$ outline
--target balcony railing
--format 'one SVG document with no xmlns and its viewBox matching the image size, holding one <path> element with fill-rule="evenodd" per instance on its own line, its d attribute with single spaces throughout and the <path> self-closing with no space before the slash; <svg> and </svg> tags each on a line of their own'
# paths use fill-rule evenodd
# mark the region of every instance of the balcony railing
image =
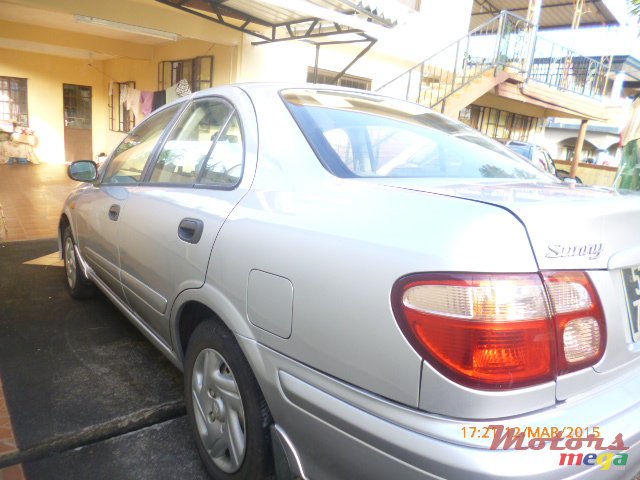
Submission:
<svg viewBox="0 0 640 480">
<path fill-rule="evenodd" d="M 535 50 L 528 74 L 529 79 L 538 82 L 563 90 L 598 99 L 602 98 L 606 93 L 611 64 L 612 56 L 606 56 L 595 58 L 582 56 L 563 46 L 544 38 L 537 38 L 535 44 Z"/>
<path fill-rule="evenodd" d="M 402 74 L 378 88 L 377 92 L 424 104 L 433 108 L 444 109 L 444 100 L 489 70 L 503 70 L 519 76 L 522 81 L 534 81 L 559 89 L 598 99 L 605 95 L 611 61 L 611 57 L 596 59 L 584 56 L 548 40 L 537 36 L 537 30 L 533 24 L 523 18 L 504 10 L 498 16 L 476 28 L 460 39 L 427 58 Z"/>
</svg>

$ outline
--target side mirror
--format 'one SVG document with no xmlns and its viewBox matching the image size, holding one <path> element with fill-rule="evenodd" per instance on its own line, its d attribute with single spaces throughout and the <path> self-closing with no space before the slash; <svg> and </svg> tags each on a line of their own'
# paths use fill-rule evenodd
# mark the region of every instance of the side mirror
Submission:
<svg viewBox="0 0 640 480">
<path fill-rule="evenodd" d="M 82 182 L 94 182 L 97 178 L 97 165 L 93 161 L 89 160 L 80 160 L 74 162 L 69 165 L 67 172 L 68 175 L 71 179 Z"/>
</svg>

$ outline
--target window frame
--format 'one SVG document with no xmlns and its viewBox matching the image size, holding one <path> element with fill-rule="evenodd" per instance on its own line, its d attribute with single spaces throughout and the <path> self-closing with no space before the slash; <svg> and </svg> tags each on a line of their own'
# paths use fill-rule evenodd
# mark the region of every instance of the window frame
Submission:
<svg viewBox="0 0 640 480">
<path fill-rule="evenodd" d="M 104 163 L 97 182 L 100 187 L 105 186 L 114 186 L 127 187 L 138 186 L 142 184 L 148 173 L 150 163 L 155 162 L 155 158 L 158 154 L 159 146 L 163 145 L 168 135 L 176 121 L 181 115 L 185 107 L 188 103 L 185 98 L 183 102 L 175 104 L 167 105 L 155 111 L 129 132 L 121 142 L 114 148 L 109 157 Z M 136 130 L 144 126 L 147 121 L 164 111 L 179 106 L 171 119 L 164 128 L 162 133 L 150 153 L 140 175 L 140 179 L 136 182 L 132 183 L 123 183 L 105 182 L 104 178 L 110 167 L 116 157 L 116 153 L 118 149 L 126 140 L 130 135 L 134 134 Z"/>
<path fill-rule="evenodd" d="M 130 109 L 127 109 L 125 105 L 120 104 L 120 92 L 123 85 L 125 85 L 129 88 L 136 88 L 136 81 L 115 82 L 114 80 L 113 85 L 118 85 L 118 89 L 117 102 L 116 97 L 113 93 L 113 89 L 110 93 L 108 106 L 109 110 L 109 130 L 118 133 L 129 133 L 138 126 L 136 123 L 135 117 Z M 118 109 L 119 114 L 117 120 L 114 112 L 114 107 L 117 105 L 121 105 Z M 126 130 L 126 124 L 125 117 L 129 116 L 129 128 Z M 118 128 L 116 131 L 113 127 L 115 119 L 117 122 Z"/>
<path fill-rule="evenodd" d="M 190 101 L 185 101 L 184 106 L 176 115 L 168 127 L 160 138 L 145 167 L 140 180 L 136 185 L 148 187 L 163 187 L 218 190 L 225 191 L 231 191 L 237 189 L 240 185 L 244 177 L 246 162 L 246 141 L 245 130 L 241 116 L 237 107 L 230 99 L 220 95 L 209 95 L 195 98 Z M 241 140 L 242 150 L 242 169 L 237 182 L 233 184 L 223 185 L 215 185 L 197 182 L 201 179 L 202 170 L 198 172 L 196 183 L 163 182 L 153 182 L 150 180 L 154 170 L 155 166 L 166 143 L 181 120 L 189 108 L 194 103 L 213 99 L 220 100 L 230 106 L 230 111 L 221 130 L 223 132 L 227 129 L 230 122 L 234 115 L 238 117 L 238 122 L 242 138 Z M 216 138 L 210 151 L 213 152 L 217 144 L 218 138 Z M 202 166 L 201 169 L 206 165 L 206 161 Z"/>
<path fill-rule="evenodd" d="M 65 128 L 69 128 L 81 130 L 93 130 L 93 86 L 63 83 L 63 115 Z M 70 118 L 84 120 L 81 125 L 74 124 L 70 125 L 67 123 Z M 89 91 L 88 104 L 84 101 L 87 98 L 82 95 L 82 92 Z M 69 115 L 68 109 L 76 114 L 73 116 Z"/>
<path fill-rule="evenodd" d="M 335 86 L 358 89 L 367 92 L 371 92 L 372 83 L 372 79 L 344 73 L 339 79 Z M 340 72 L 318 68 L 317 72 L 318 76 L 331 77 L 331 79 L 335 78 Z M 324 82 L 315 82 L 314 80 L 315 67 L 307 67 L 307 82 L 316 85 L 324 84 Z M 361 82 L 366 88 L 355 87 L 351 85 L 344 85 L 343 82 Z"/>
<path fill-rule="evenodd" d="M 173 72 L 175 69 L 175 64 L 182 64 L 180 68 L 184 68 L 184 64 L 191 61 L 191 78 L 185 78 L 188 82 L 192 92 L 202 91 L 213 87 L 214 82 L 215 62 L 215 56 L 211 55 L 204 55 L 191 58 L 174 60 L 163 60 L 158 62 L 158 90 L 165 90 L 181 80 L 181 78 L 178 78 L 173 82 Z M 202 83 L 208 82 L 201 80 L 194 80 L 194 65 L 198 62 L 202 62 L 202 59 L 210 59 L 210 64 L 208 85 L 201 89 Z M 166 63 L 171 65 L 172 76 L 168 84 L 164 74 Z M 201 68 L 199 72 L 203 72 Z"/>
<path fill-rule="evenodd" d="M 24 82 L 24 89 L 23 87 L 24 95 L 24 113 L 21 109 L 19 116 L 26 116 L 26 120 L 23 125 L 18 119 L 6 118 L 0 118 L 0 121 L 5 121 L 13 123 L 15 127 L 16 126 L 24 128 L 29 128 L 30 120 L 29 110 L 28 93 L 29 88 L 28 83 L 28 78 L 20 77 L 14 77 L 10 76 L 0 75 L 0 80 L 5 80 L 9 83 L 9 87 L 8 92 L 11 93 L 11 82 L 18 81 L 16 82 L 20 83 Z M 12 101 L 15 102 L 9 94 L 9 99 L 8 103 L 10 105 Z M 22 86 L 19 85 L 18 90 L 22 90 Z M 9 110 L 9 116 L 11 113 Z"/>
</svg>

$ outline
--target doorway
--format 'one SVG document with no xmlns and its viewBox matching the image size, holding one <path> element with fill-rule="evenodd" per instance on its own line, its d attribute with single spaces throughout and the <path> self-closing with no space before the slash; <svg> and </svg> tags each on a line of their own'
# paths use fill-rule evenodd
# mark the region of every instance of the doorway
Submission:
<svg viewBox="0 0 640 480">
<path fill-rule="evenodd" d="M 92 90 L 90 86 L 63 84 L 64 128 L 65 158 L 66 162 L 72 162 L 76 160 L 93 160 L 92 139 Z"/>
</svg>

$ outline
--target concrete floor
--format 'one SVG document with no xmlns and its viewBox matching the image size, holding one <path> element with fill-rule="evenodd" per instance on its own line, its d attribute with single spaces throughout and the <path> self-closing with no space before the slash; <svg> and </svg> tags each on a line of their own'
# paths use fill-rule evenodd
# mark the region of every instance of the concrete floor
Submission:
<svg viewBox="0 0 640 480">
<path fill-rule="evenodd" d="M 66 165 L 57 164 L 53 165 L 43 164 L 37 165 L 1 164 L 0 169 L 0 202 L 4 215 L 6 232 L 2 232 L 0 223 L 0 239 L 10 241 L 52 238 L 56 236 L 57 225 L 64 201 L 68 194 L 78 183 L 68 178 L 66 174 Z"/>
<path fill-rule="evenodd" d="M 58 257 L 54 239 L 63 203 L 68 194 L 78 183 L 67 178 L 65 165 L 0 165 L 0 201 L 6 230 L 0 225 L 0 397 L 0 480 L 172 479 L 183 478 L 206 480 L 207 476 L 198 457 L 184 414 L 181 374 L 102 296 L 83 302 L 72 301 L 66 290 L 64 272 Z"/>
</svg>

